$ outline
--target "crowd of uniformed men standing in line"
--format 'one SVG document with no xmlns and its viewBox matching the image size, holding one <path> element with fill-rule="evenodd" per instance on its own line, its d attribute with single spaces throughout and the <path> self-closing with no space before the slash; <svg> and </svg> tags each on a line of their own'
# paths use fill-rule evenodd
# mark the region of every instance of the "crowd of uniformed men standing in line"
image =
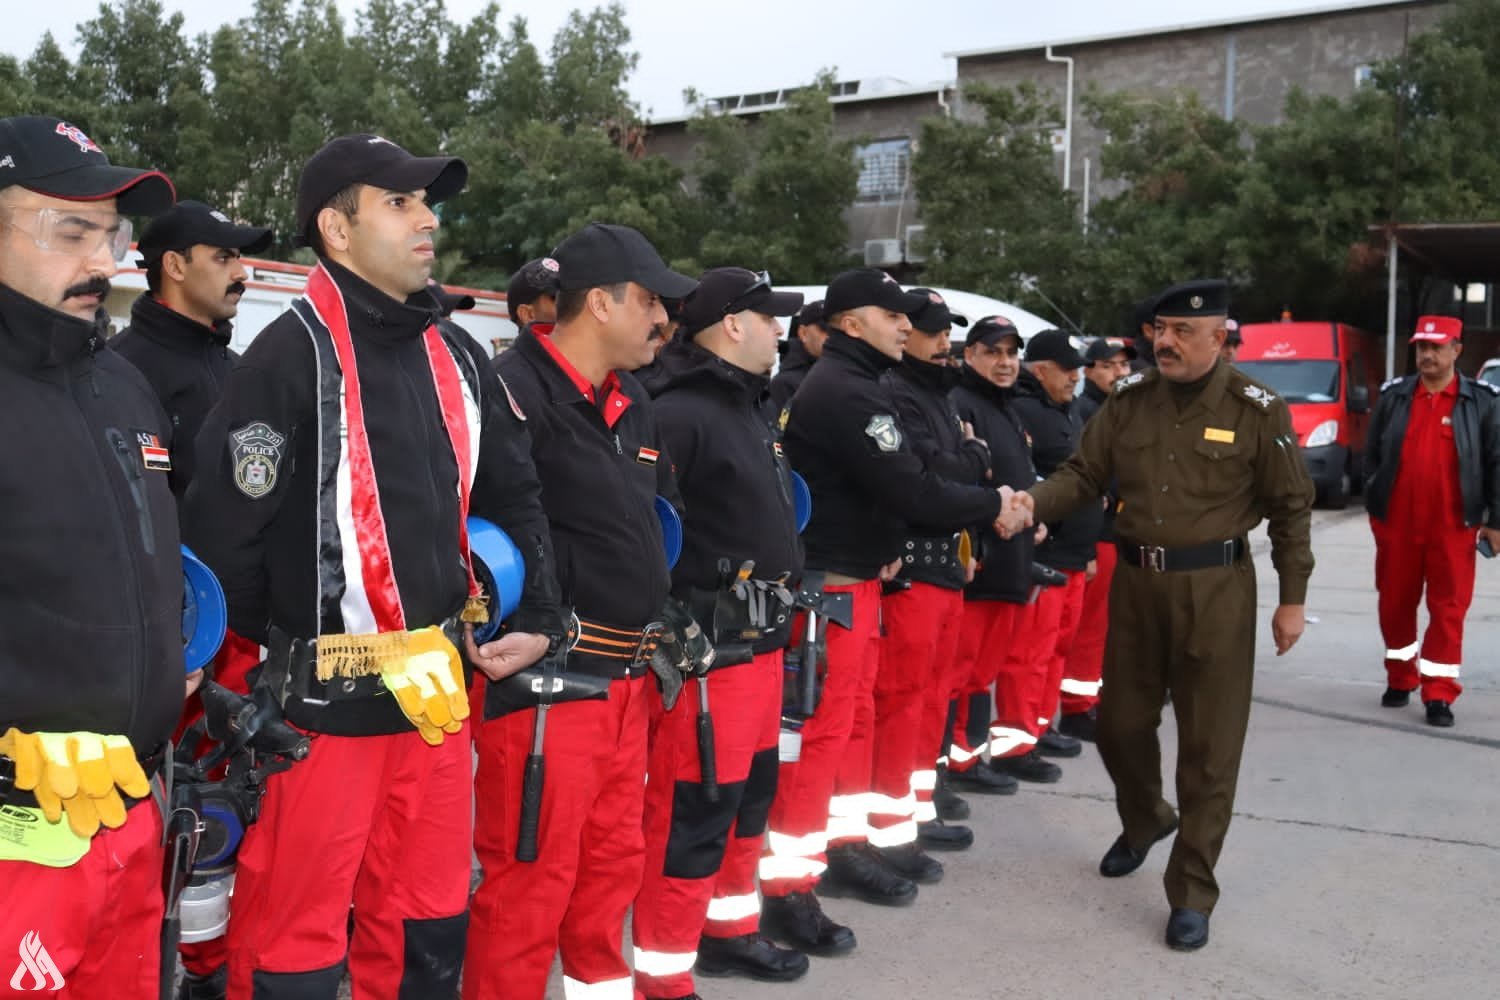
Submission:
<svg viewBox="0 0 1500 1000">
<path fill-rule="evenodd" d="M 298 183 L 296 237 L 319 257 L 303 295 L 236 359 L 226 345 L 246 274 L 239 255 L 265 248 L 271 233 L 176 196 L 163 174 L 114 166 L 81 129 L 49 117 L 0 120 L 0 386 L 14 430 L 0 488 L 7 497 L 0 762 L 0 875 L 8 889 L 0 945 L 34 941 L 28 976 L 57 977 L 79 996 L 158 996 L 167 742 L 227 690 L 312 738 L 265 779 L 239 850 L 227 935 L 182 946 L 182 997 L 332 998 L 347 975 L 357 997 L 541 998 L 558 955 L 567 998 L 695 997 L 694 973 L 787 981 L 856 946 L 855 932 L 822 911 L 825 896 L 904 906 L 945 872 L 929 852 L 970 846 L 963 793 L 1002 795 L 1061 776 L 1058 764 L 1095 739 L 1117 787 L 1123 831 L 1100 865 L 1107 877 L 1134 871 L 1152 843 L 1180 829 L 1167 870 L 1169 945 L 1203 945 L 1248 711 L 1256 593 L 1244 533 L 1268 516 L 1283 599 L 1272 625 L 1282 652 L 1301 634 L 1311 495 L 1283 402 L 1220 361 L 1228 302 L 1222 281 L 1187 282 L 1153 298 L 1140 315 L 1159 366 L 1128 374 L 1139 345 L 1099 339 L 1082 356 L 1058 330 L 1023 339 L 1004 317 L 958 317 L 939 296 L 866 268 L 834 276 L 821 303 L 776 290 L 765 272 L 722 266 L 693 279 L 673 272 L 635 229 L 592 223 L 516 273 L 507 297 L 521 334 L 493 363 L 449 315 L 455 300 L 430 282 L 438 204 L 466 184 L 462 159 L 414 156 L 375 134 L 334 138 L 307 161 Z M 179 535 L 221 580 L 231 631 L 208 676 L 189 674 L 181 703 Z M 467 538 L 473 517 L 501 527 L 526 563 L 518 604 L 499 631 Z M 131 238 L 125 215 L 155 216 L 139 243 L 149 280 L 127 332 L 107 344 L 103 296 Z M 1180 725 L 1178 811 L 1163 800 L 1155 731 L 1168 690 Z M 681 557 L 668 567 L 658 496 L 681 518 Z M 796 495 L 805 481 L 812 512 L 803 529 Z M 784 315 L 796 315 L 776 378 Z M 471 897 L 470 848 L 484 871 Z"/>
</svg>

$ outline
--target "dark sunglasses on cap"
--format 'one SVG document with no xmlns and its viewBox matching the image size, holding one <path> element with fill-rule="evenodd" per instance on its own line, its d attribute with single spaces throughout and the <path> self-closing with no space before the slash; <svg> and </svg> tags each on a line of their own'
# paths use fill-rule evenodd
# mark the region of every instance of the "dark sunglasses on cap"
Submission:
<svg viewBox="0 0 1500 1000">
<path fill-rule="evenodd" d="M 754 282 L 726 303 L 721 311 L 720 316 L 727 316 L 744 308 L 740 303 L 759 291 L 769 291 L 772 286 L 772 280 L 768 271 L 763 270 L 756 275 Z"/>
</svg>

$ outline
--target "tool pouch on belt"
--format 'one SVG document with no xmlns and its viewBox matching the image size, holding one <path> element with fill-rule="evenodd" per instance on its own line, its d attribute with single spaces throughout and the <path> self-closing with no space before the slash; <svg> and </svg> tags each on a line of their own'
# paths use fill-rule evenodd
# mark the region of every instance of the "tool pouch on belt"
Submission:
<svg viewBox="0 0 1500 1000">
<path fill-rule="evenodd" d="M 484 719 L 490 720 L 523 710 L 537 708 L 543 701 L 544 688 L 549 696 L 546 700 L 553 705 L 586 700 L 607 700 L 611 679 L 602 676 L 557 668 L 555 663 L 548 683 L 544 676 L 545 659 L 498 681 L 489 681 L 485 684 Z M 553 654 L 565 665 L 567 649 L 566 645 Z"/>
<path fill-rule="evenodd" d="M 748 662 L 754 655 L 785 648 L 791 636 L 794 594 L 780 581 L 748 579 L 717 590 L 690 589 L 686 603 L 693 616 L 708 631 L 719 654 L 715 660 L 714 668 Z"/>
</svg>

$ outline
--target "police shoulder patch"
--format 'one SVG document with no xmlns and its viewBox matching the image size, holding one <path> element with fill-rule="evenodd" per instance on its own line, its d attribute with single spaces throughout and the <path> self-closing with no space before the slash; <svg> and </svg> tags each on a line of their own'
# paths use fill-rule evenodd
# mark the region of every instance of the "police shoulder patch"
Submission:
<svg viewBox="0 0 1500 1000">
<path fill-rule="evenodd" d="M 900 449 L 902 437 L 893 415 L 887 414 L 877 414 L 872 416 L 865 429 L 865 433 L 872 438 L 880 450 L 886 452 L 894 452 Z"/>
<path fill-rule="evenodd" d="M 235 486 L 250 499 L 259 499 L 271 493 L 275 488 L 287 438 L 264 421 L 255 421 L 229 433 L 229 441 L 233 463 Z"/>
</svg>

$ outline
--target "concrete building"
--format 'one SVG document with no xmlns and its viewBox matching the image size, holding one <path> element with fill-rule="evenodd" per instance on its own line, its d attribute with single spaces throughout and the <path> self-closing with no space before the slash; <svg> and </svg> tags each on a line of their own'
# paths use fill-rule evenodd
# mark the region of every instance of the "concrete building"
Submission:
<svg viewBox="0 0 1500 1000">
<path fill-rule="evenodd" d="M 892 78 L 838 82 L 832 97 L 835 134 L 840 138 L 860 141 L 855 153 L 861 167 L 856 200 L 847 213 L 850 253 L 863 254 L 870 265 L 894 268 L 919 255 L 920 232 L 916 201 L 908 168 L 923 120 L 950 113 L 955 92 L 951 82 L 912 84 Z M 688 127 L 691 114 L 651 121 L 646 150 L 690 171 L 699 139 Z M 799 87 L 715 98 L 704 103 L 709 109 L 755 122 L 763 115 L 783 108 Z"/>
<path fill-rule="evenodd" d="M 1050 94 L 1065 114 L 1052 136 L 1069 188 L 1082 192 L 1086 171 L 1096 178 L 1103 136 L 1081 119 L 1078 99 L 1087 89 L 1155 96 L 1194 92 L 1206 106 L 1255 126 L 1279 123 L 1287 97 L 1295 87 L 1311 94 L 1344 98 L 1368 81 L 1374 64 L 1401 54 L 1408 38 L 1433 27 L 1443 14 L 1442 0 L 1360 0 L 1282 14 L 1193 23 L 1128 32 L 947 53 L 956 60 L 958 90 L 975 82 L 1008 87 L 1029 81 Z M 959 97 L 958 113 L 966 114 Z"/>
<path fill-rule="evenodd" d="M 1194 91 L 1207 106 L 1254 125 L 1276 124 L 1293 87 L 1315 95 L 1347 96 L 1369 78 L 1374 64 L 1401 54 L 1408 38 L 1432 27 L 1443 14 L 1444 0 L 1356 0 L 1288 13 L 1191 23 L 1104 35 L 951 52 L 956 64 L 954 81 L 915 85 L 889 79 L 838 83 L 833 98 L 836 133 L 860 140 L 861 175 L 858 199 L 848 213 L 850 251 L 873 265 L 909 273 L 923 262 L 920 211 L 910 185 L 908 165 L 923 119 L 939 115 L 975 113 L 963 105 L 962 88 L 976 82 L 1010 87 L 1029 80 L 1048 92 L 1064 112 L 1053 133 L 1059 169 L 1069 188 L 1099 199 L 1099 153 L 1104 137 L 1082 120 L 1078 99 L 1087 87 L 1153 96 Z M 651 122 L 646 149 L 690 170 L 697 142 L 685 115 Z M 713 99 L 707 107 L 752 121 L 784 106 L 794 88 Z"/>
</svg>

